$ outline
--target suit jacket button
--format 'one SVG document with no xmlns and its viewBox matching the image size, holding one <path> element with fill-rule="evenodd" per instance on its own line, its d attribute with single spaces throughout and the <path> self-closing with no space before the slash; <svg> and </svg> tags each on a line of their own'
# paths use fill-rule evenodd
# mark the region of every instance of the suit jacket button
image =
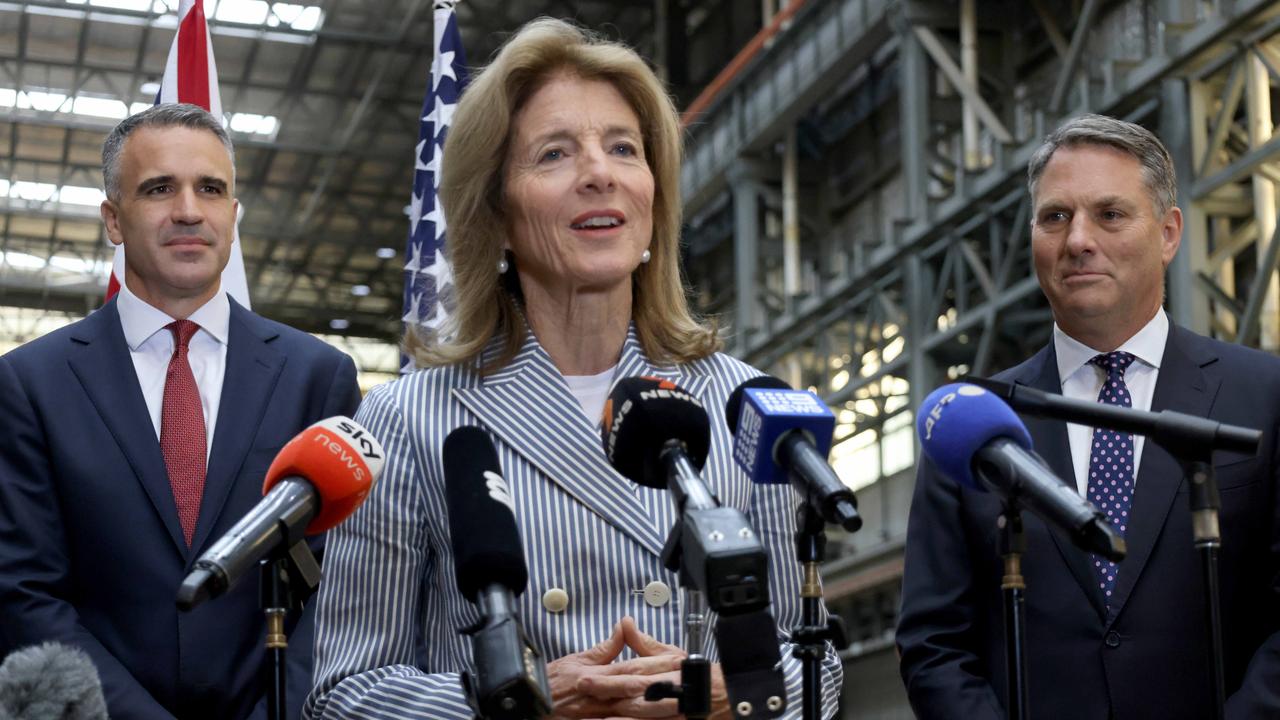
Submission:
<svg viewBox="0 0 1280 720">
<path fill-rule="evenodd" d="M 1121 637 L 1116 631 L 1109 631 L 1105 637 L 1105 645 L 1109 648 L 1117 648 L 1121 643 Z"/>
<path fill-rule="evenodd" d="M 660 581 L 653 581 L 646 585 L 643 592 L 645 602 L 652 607 L 656 608 L 661 607 L 668 603 L 671 597 L 671 589 L 664 583 Z"/>
<path fill-rule="evenodd" d="M 566 609 L 569 603 L 569 598 L 567 593 L 564 589 L 558 588 L 551 588 L 545 592 L 542 598 L 542 604 L 547 611 L 554 613 L 561 613 Z"/>
</svg>

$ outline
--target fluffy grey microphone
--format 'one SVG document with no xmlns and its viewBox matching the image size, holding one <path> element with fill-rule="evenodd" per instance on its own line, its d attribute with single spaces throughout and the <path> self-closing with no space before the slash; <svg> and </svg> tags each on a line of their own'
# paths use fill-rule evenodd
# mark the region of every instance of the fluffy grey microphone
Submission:
<svg viewBox="0 0 1280 720">
<path fill-rule="evenodd" d="M 108 715 L 100 681 L 96 668 L 87 654 L 80 649 L 49 641 L 41 645 L 24 648 L 8 655 L 0 666 L 0 720 L 106 720 Z"/>
</svg>

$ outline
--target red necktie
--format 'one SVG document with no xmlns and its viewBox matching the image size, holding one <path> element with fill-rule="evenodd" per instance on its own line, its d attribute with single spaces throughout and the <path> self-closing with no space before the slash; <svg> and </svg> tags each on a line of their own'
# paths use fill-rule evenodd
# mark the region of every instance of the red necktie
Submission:
<svg viewBox="0 0 1280 720">
<path fill-rule="evenodd" d="M 200 394 L 188 359 L 189 341 L 200 326 L 188 320 L 178 320 L 166 326 L 175 335 L 175 348 L 167 370 L 162 409 L 160 442 L 186 543 L 190 546 L 198 518 L 206 472 L 206 431 Z"/>
</svg>

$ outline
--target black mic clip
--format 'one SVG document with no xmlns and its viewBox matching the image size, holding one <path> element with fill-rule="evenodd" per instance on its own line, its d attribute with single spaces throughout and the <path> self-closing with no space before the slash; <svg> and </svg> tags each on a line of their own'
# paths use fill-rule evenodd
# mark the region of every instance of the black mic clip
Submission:
<svg viewBox="0 0 1280 720">
<path fill-rule="evenodd" d="M 724 506 L 710 509 L 687 509 L 671 530 L 664 548 L 662 558 L 667 569 L 680 573 L 682 585 L 705 591 L 710 608 L 719 613 L 739 613 L 767 608 L 769 603 L 767 576 L 767 556 L 746 517 L 736 509 Z"/>
<path fill-rule="evenodd" d="M 842 617 L 835 615 L 828 615 L 826 626 L 802 626 L 794 629 L 791 635 L 791 640 L 795 646 L 791 652 L 794 657 L 801 659 L 806 655 L 815 652 L 815 648 L 821 646 L 829 641 L 838 649 L 848 647 L 847 630 L 846 625 Z"/>
<path fill-rule="evenodd" d="M 475 624 L 461 631 L 473 639 L 473 657 L 488 658 L 491 662 L 477 662 L 477 670 L 460 673 L 466 700 L 476 716 L 482 720 L 527 720 L 546 717 L 551 714 L 551 697 L 544 660 L 528 641 L 514 615 L 508 614 L 502 617 L 483 617 Z M 520 658 L 516 664 L 510 664 L 509 658 Z"/>
<path fill-rule="evenodd" d="M 313 595 L 321 580 L 321 569 L 318 561 L 305 540 L 298 540 L 286 550 L 278 550 L 259 561 L 262 581 L 260 585 L 260 605 L 264 612 L 275 607 L 290 612 L 300 612 L 308 599 Z"/>
<path fill-rule="evenodd" d="M 711 714 L 710 699 L 710 674 L 711 664 L 705 656 L 695 654 L 687 656 L 681 663 L 681 683 L 678 687 L 674 683 L 666 682 L 653 683 L 646 688 L 644 696 L 646 701 L 654 702 L 666 699 L 676 699 L 679 713 L 690 720 L 706 718 Z"/>
<path fill-rule="evenodd" d="M 715 629 L 716 642 L 720 652 L 720 660 L 733 717 L 742 720 L 766 719 L 780 717 L 787 709 L 787 692 L 781 668 L 781 658 L 777 641 L 777 629 L 774 619 L 767 609 L 763 609 L 734 615 L 719 615 Z"/>
</svg>

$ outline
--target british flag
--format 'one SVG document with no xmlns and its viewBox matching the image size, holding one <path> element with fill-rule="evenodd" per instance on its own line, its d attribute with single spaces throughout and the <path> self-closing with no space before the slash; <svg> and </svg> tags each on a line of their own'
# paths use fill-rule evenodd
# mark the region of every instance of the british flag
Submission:
<svg viewBox="0 0 1280 720">
<path fill-rule="evenodd" d="M 410 226 L 406 254 L 402 320 L 407 325 L 416 325 L 435 332 L 442 327 L 452 307 L 448 289 L 452 284 L 452 273 L 444 252 L 447 223 L 436 198 L 440 177 L 443 144 L 459 97 L 467 81 L 463 49 L 453 0 L 436 0 L 434 7 L 434 49 L 430 78 L 423 106 L 414 159 L 415 169 L 411 201 L 406 210 Z"/>
</svg>

